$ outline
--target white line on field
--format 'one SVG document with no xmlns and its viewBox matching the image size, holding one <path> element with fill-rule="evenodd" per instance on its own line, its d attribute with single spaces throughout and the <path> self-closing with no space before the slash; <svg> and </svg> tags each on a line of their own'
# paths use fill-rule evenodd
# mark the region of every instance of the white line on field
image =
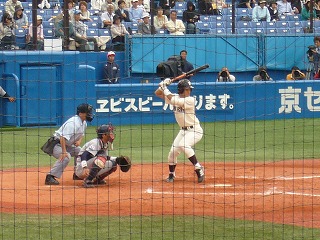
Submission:
<svg viewBox="0 0 320 240">
<path fill-rule="evenodd" d="M 292 191 L 285 192 L 277 190 L 277 188 L 271 188 L 263 193 L 259 192 L 255 193 L 249 192 L 235 192 L 231 193 L 223 192 L 210 192 L 202 193 L 204 192 L 199 193 L 193 192 L 188 192 L 168 191 L 155 191 L 151 188 L 147 188 L 145 192 L 149 194 L 173 195 L 215 195 L 236 196 L 244 196 L 242 195 L 249 196 L 261 196 L 282 195 L 294 195 L 298 196 L 315 197 L 320 197 L 320 194 L 315 194 L 296 192 L 290 192 Z"/>
<path fill-rule="evenodd" d="M 273 180 L 296 180 L 307 179 L 320 178 L 320 175 L 315 175 L 317 176 L 309 176 L 293 177 L 289 177 L 279 176 L 266 178 L 253 176 L 240 176 L 234 178 L 238 179 L 236 178 L 245 179 L 256 179 Z"/>
</svg>

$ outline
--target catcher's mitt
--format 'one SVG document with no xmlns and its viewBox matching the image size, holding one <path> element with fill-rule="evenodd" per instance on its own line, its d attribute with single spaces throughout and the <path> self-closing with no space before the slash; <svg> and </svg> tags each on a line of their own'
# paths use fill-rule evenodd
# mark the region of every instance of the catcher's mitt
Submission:
<svg viewBox="0 0 320 240">
<path fill-rule="evenodd" d="M 117 157 L 116 160 L 117 164 L 119 165 L 122 172 L 128 172 L 130 170 L 131 166 L 131 161 L 129 157 L 127 156 L 119 156 L 121 157 Z"/>
</svg>

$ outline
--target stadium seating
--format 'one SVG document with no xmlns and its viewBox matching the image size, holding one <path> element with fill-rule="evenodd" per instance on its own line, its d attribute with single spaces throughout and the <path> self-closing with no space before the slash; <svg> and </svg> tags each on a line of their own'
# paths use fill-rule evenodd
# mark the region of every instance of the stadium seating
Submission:
<svg viewBox="0 0 320 240">
<path fill-rule="evenodd" d="M 53 29 L 54 27 L 54 22 L 50 21 L 43 21 L 43 23 L 42 24 L 44 29 Z"/>
<path fill-rule="evenodd" d="M 88 29 L 97 29 L 101 27 L 101 26 L 102 25 L 97 22 L 91 21 L 86 22 L 85 23 L 88 27 Z"/>
<path fill-rule="evenodd" d="M 302 23 L 299 21 L 288 21 L 289 27 L 290 28 L 301 28 L 302 27 Z"/>
<path fill-rule="evenodd" d="M 237 29 L 238 28 L 251 28 L 251 22 L 247 21 L 240 21 L 236 22 Z"/>
<path fill-rule="evenodd" d="M 277 33 L 277 29 L 275 28 L 267 28 L 263 31 L 267 34 L 276 34 Z"/>
<path fill-rule="evenodd" d="M 286 21 L 276 21 L 275 24 L 276 28 L 289 28 L 289 23 Z"/>
<path fill-rule="evenodd" d="M 196 28 L 199 29 L 199 33 L 203 34 L 204 33 L 209 33 L 209 32 L 211 28 L 211 23 L 207 22 L 197 22 L 196 24 Z"/>
<path fill-rule="evenodd" d="M 248 28 L 238 28 L 237 30 L 237 34 L 251 34 L 251 29 L 250 28 L 246 29 Z"/>
<path fill-rule="evenodd" d="M 50 39 L 55 38 L 55 34 L 53 29 L 48 29 L 50 28 L 46 29 L 44 27 L 43 33 L 44 31 L 44 37 Z"/>
<path fill-rule="evenodd" d="M 225 34 L 225 29 L 223 28 L 218 29 L 216 28 L 217 29 L 213 28 L 209 30 L 208 34 Z"/>
<path fill-rule="evenodd" d="M 95 37 L 99 36 L 99 34 L 98 29 L 88 29 L 87 32 L 87 36 L 90 37 Z"/>
<path fill-rule="evenodd" d="M 24 49 L 26 46 L 26 35 L 28 34 L 28 30 L 20 28 L 19 29 L 15 29 L 16 43 L 16 47 L 17 45 L 20 49 Z"/>
<path fill-rule="evenodd" d="M 176 2 L 174 8 L 176 10 L 183 10 L 183 11 L 187 9 L 187 2 Z"/>
<path fill-rule="evenodd" d="M 265 33 L 265 29 L 263 28 L 252 28 L 251 31 L 253 34 L 264 34 Z"/>
<path fill-rule="evenodd" d="M 290 32 L 288 28 L 277 28 L 276 30 L 277 34 L 289 34 Z"/>
</svg>

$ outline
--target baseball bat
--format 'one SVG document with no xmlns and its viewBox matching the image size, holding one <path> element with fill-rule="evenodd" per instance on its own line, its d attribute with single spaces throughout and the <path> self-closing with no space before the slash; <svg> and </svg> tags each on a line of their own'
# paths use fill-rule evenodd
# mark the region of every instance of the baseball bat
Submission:
<svg viewBox="0 0 320 240">
<path fill-rule="evenodd" d="M 209 68 L 209 64 L 204 64 L 206 65 L 201 66 L 190 71 L 186 73 L 184 73 L 176 77 L 171 79 L 171 83 L 174 82 L 178 81 L 184 78 L 188 77 L 197 73 L 205 69 Z"/>
</svg>

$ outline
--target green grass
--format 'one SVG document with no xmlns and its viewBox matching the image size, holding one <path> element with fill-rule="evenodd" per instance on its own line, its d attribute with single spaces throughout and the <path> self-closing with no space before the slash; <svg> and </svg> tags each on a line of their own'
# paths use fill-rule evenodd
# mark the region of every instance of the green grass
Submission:
<svg viewBox="0 0 320 240">
<path fill-rule="evenodd" d="M 156 240 L 169 239 L 234 239 L 238 240 L 251 239 L 263 239 L 267 240 L 280 239 L 319 239 L 320 233 L 319 229 L 296 227 L 285 225 L 261 222 L 235 220 L 212 217 L 178 216 L 168 216 L 142 217 L 138 216 L 124 217 L 108 217 L 64 216 L 24 215 L 1 214 L 1 224 L 0 233 L 3 239 L 90 239 L 148 239 Z"/>
<path fill-rule="evenodd" d="M 226 219 L 211 217 L 179 216 L 131 217 L 95 217 L 32 215 L 1 214 L 0 236 L 4 239 L 319 239 L 320 230 L 316 229 L 299 227 L 261 222 Z M 196 152 L 200 161 L 230 162 L 234 161 L 265 162 L 279 161 L 289 159 L 320 159 L 320 133 L 320 119 L 292 119 L 290 120 L 252 121 L 202 123 L 205 133 L 203 138 L 196 146 Z M 166 162 L 167 154 L 178 129 L 177 124 L 167 124 L 163 125 L 148 125 L 116 126 L 116 139 L 114 144 L 115 150 L 110 153 L 114 156 L 122 154 L 131 156 L 134 164 Z M 49 166 L 51 158 L 39 150 L 41 146 L 54 131 L 56 127 L 49 128 L 29 128 L 0 131 L 0 169 L 24 167 L 36 167 Z M 87 141 L 95 137 L 95 127 L 89 127 L 85 139 Z"/>
<path fill-rule="evenodd" d="M 284 160 L 289 159 L 320 159 L 320 148 L 317 147 L 320 143 L 320 120 L 318 119 L 291 119 L 289 120 L 257 121 L 223 122 L 211 123 L 202 123 L 204 130 L 204 137 L 196 146 L 196 153 L 198 158 L 201 162 L 220 161 L 224 161 L 228 162 L 232 161 L 267 162 Z M 178 130 L 177 124 L 167 124 L 165 125 L 145 125 L 117 126 L 116 131 L 116 137 L 114 145 L 115 150 L 110 153 L 115 156 L 122 154 L 131 156 L 136 164 L 166 162 L 167 155 L 173 140 Z M 40 149 L 42 145 L 53 132 L 57 129 L 52 127 L 50 128 L 26 128 L 20 131 L 8 131 L 0 132 L 0 138 L 1 168 L 26 167 L 32 167 L 45 166 L 49 165 L 49 156 L 45 155 Z M 95 137 L 95 127 L 89 127 L 86 135 L 85 142 Z"/>
</svg>

